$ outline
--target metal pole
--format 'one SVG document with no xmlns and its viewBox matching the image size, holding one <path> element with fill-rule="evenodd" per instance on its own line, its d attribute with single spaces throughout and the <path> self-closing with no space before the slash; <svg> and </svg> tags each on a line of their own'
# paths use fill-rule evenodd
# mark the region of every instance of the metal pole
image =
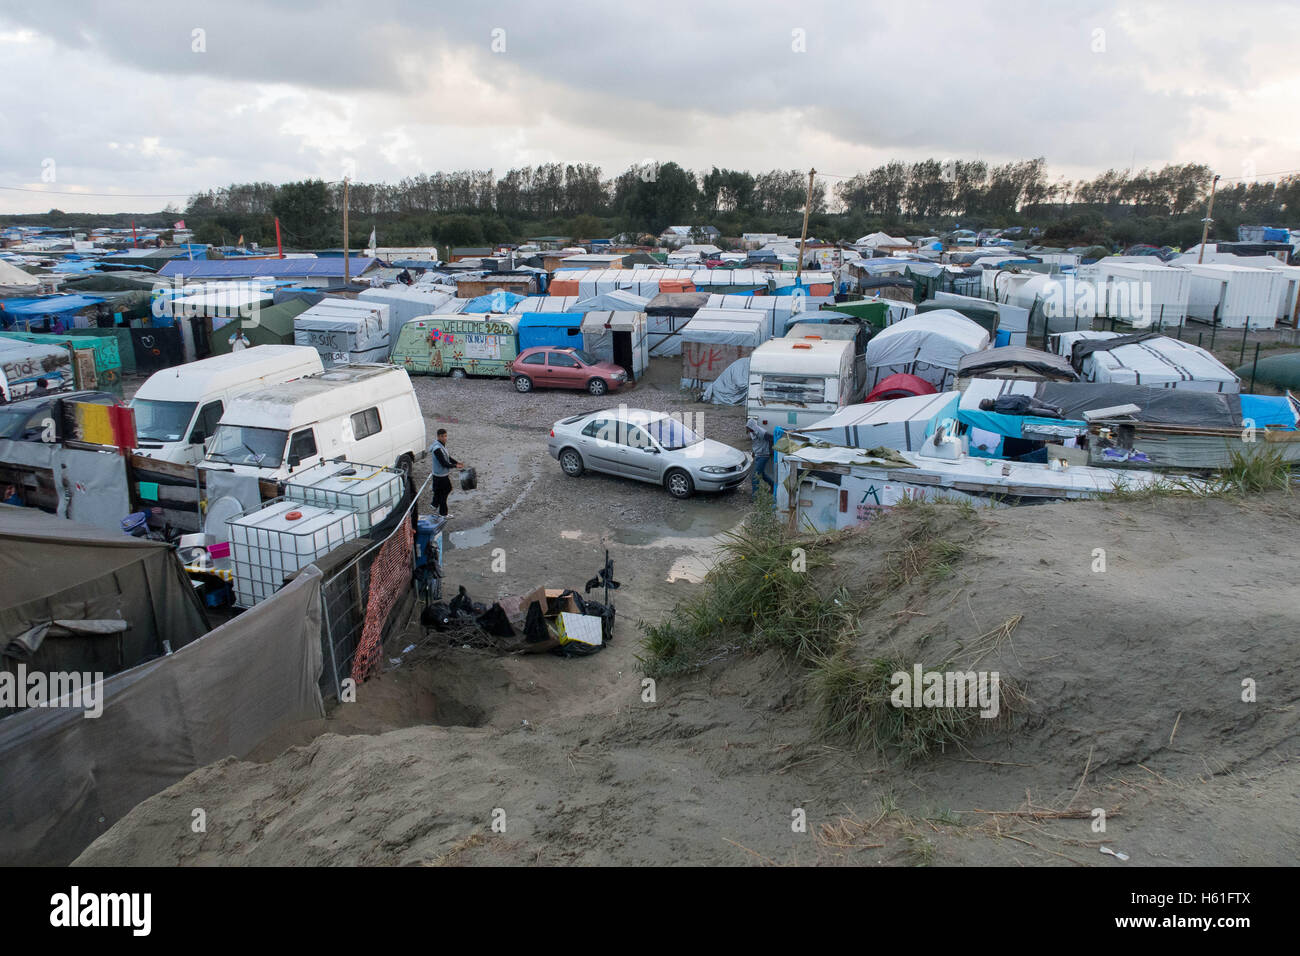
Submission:
<svg viewBox="0 0 1300 956">
<path fill-rule="evenodd" d="M 343 211 L 343 239 L 344 261 L 344 283 L 345 287 L 350 284 L 349 224 L 349 200 L 350 196 L 349 189 L 349 180 L 346 176 L 344 180 Z"/>
<path fill-rule="evenodd" d="M 1255 386 L 1257 367 L 1260 348 L 1260 343 L 1257 342 L 1252 366 L 1251 381 L 1249 390 L 1252 394 Z"/>
<path fill-rule="evenodd" d="M 806 202 L 801 235 L 799 257 L 796 273 L 796 286 L 801 285 L 801 276 L 803 267 L 807 233 L 815 174 L 815 169 L 810 169 Z"/>
<path fill-rule="evenodd" d="M 1213 178 L 1211 191 L 1208 202 L 1206 217 L 1203 221 L 1203 231 L 1200 245 L 1198 253 L 1198 264 L 1202 263 L 1206 244 L 1208 237 L 1208 230 L 1212 221 L 1212 213 L 1215 195 L 1215 188 L 1220 177 L 1217 173 Z"/>
<path fill-rule="evenodd" d="M 1247 334 L 1249 330 L 1249 318 L 1247 318 L 1246 323 L 1243 328 L 1243 332 L 1240 356 L 1240 364 L 1244 364 L 1244 357 L 1247 341 Z"/>
</svg>

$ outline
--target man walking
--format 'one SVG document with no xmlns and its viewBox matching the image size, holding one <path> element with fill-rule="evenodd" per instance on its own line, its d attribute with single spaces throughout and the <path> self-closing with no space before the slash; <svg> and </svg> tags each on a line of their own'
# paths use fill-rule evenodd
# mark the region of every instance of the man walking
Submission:
<svg viewBox="0 0 1300 956">
<path fill-rule="evenodd" d="M 447 430 L 441 428 L 436 431 L 436 441 L 429 447 L 432 478 L 432 493 L 433 507 L 445 518 L 448 514 L 447 501 L 452 488 L 450 476 L 451 469 L 461 469 L 464 465 L 452 458 L 446 448 Z"/>
</svg>

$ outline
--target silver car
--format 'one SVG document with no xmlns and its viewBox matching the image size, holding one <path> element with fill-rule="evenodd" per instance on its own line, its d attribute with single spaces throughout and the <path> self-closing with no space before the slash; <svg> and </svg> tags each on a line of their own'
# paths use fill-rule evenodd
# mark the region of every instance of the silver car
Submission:
<svg viewBox="0 0 1300 956">
<path fill-rule="evenodd" d="M 587 470 L 622 476 L 661 485 L 675 498 L 687 498 L 697 491 L 723 491 L 732 489 L 748 481 L 753 461 L 751 454 L 699 435 L 678 418 L 666 413 L 622 407 L 570 417 L 554 424 L 548 440 L 548 451 L 560 464 L 565 473 L 575 478 Z"/>
</svg>

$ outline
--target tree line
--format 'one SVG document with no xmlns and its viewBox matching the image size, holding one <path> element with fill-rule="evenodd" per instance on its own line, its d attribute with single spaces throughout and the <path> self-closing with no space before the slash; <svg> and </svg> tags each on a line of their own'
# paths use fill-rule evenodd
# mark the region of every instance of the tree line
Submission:
<svg viewBox="0 0 1300 956">
<path fill-rule="evenodd" d="M 384 245 L 497 243 L 548 233 L 590 239 L 619 233 L 656 235 L 669 225 L 714 225 L 726 236 L 748 231 L 798 232 L 809 190 L 806 170 L 775 170 L 757 173 L 716 167 L 700 173 L 670 162 L 633 166 L 610 179 L 596 165 L 548 163 L 495 175 L 492 169 L 427 173 L 390 183 L 351 183 L 347 192 L 354 248 L 376 227 Z M 1109 170 L 1088 180 L 1050 179 L 1044 157 L 1002 164 L 931 159 L 908 163 L 890 162 L 850 177 L 817 177 L 810 212 L 817 237 L 849 240 L 875 228 L 905 232 L 939 232 L 956 224 L 975 227 L 1028 224 L 1050 227 L 1062 240 L 1096 238 L 1148 229 L 1154 242 L 1166 234 L 1182 239 L 1197 232 L 1213 172 L 1203 164 L 1169 164 L 1159 169 Z M 312 180 L 287 184 L 243 183 L 192 195 L 184 214 L 203 242 L 274 241 L 273 217 L 280 217 L 288 246 L 301 247 L 340 245 L 343 184 Z M 1300 202 L 1300 176 L 1271 181 L 1235 181 L 1220 189 L 1215 202 L 1216 235 L 1227 237 L 1239 222 L 1280 223 Z"/>
</svg>

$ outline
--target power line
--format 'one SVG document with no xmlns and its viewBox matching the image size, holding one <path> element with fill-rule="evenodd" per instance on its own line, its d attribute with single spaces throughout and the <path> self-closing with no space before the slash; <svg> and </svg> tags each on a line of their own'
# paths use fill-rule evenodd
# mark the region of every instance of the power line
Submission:
<svg viewBox="0 0 1300 956">
<path fill-rule="evenodd" d="M 81 196 L 103 198 L 168 198 L 189 197 L 193 193 L 160 194 L 93 193 L 87 192 L 50 190 L 27 187 L 0 186 L 2 190 L 17 191 L 40 194 L 53 195 Z"/>
</svg>

